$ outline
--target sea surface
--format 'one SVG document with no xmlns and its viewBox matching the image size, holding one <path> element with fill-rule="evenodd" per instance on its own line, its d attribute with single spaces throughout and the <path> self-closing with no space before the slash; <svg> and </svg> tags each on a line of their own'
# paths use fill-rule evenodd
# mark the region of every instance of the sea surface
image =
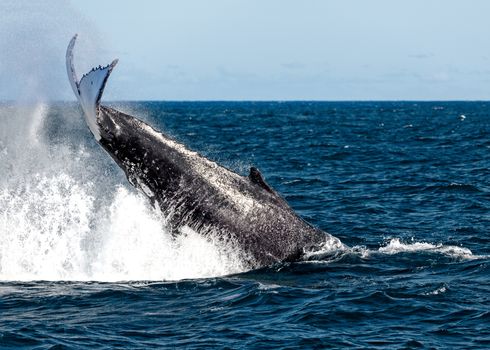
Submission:
<svg viewBox="0 0 490 350">
<path fill-rule="evenodd" d="M 303 218 L 340 239 L 347 247 L 311 255 L 304 261 L 282 264 L 249 272 L 233 253 L 235 247 L 223 247 L 191 231 L 174 238 L 144 196 L 132 188 L 109 156 L 95 143 L 75 103 L 0 104 L 0 348 L 52 349 L 73 348 L 285 348 L 490 349 L 490 102 L 127 102 L 108 105 L 139 117 L 200 153 L 243 175 L 253 166 L 259 167 L 267 182 L 278 191 Z"/>
</svg>

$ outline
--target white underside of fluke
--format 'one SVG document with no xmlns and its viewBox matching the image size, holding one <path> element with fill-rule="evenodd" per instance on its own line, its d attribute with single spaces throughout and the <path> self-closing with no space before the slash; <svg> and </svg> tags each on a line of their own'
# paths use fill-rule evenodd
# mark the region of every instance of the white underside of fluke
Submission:
<svg viewBox="0 0 490 350">
<path fill-rule="evenodd" d="M 69 81 L 76 96 L 82 108 L 86 122 L 97 141 L 101 140 L 97 118 L 101 96 L 108 78 L 112 70 L 118 61 L 117 59 L 107 66 L 94 68 L 83 76 L 80 81 L 78 81 L 73 62 L 73 50 L 77 36 L 76 34 L 71 40 L 68 46 L 66 54 L 66 64 Z"/>
</svg>

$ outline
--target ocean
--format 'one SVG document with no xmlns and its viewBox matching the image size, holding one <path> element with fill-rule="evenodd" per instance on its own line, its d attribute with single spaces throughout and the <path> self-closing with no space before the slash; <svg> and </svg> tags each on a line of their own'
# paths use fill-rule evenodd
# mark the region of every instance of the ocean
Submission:
<svg viewBox="0 0 490 350">
<path fill-rule="evenodd" d="M 234 253 L 235 247 L 224 247 L 191 231 L 174 237 L 145 197 L 129 185 L 121 170 L 93 139 L 76 103 L 36 103 L 25 105 L 0 103 L 0 348 L 37 349 L 90 348 L 293 348 L 484 349 L 490 346 L 490 102 L 112 102 L 110 106 L 136 116 L 211 159 L 245 176 L 252 165 L 258 167 L 266 179 L 306 221 L 340 239 L 346 246 L 315 253 L 300 261 L 249 271 Z"/>
</svg>

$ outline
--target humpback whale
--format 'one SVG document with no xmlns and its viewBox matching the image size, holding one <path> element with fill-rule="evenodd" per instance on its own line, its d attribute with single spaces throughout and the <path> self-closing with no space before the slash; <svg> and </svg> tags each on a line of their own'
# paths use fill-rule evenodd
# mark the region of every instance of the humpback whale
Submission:
<svg viewBox="0 0 490 350">
<path fill-rule="evenodd" d="M 241 251 L 245 263 L 251 268 L 258 268 L 281 262 L 297 260 L 309 252 L 321 249 L 326 244 L 342 245 L 338 239 L 314 227 L 296 215 L 287 203 L 266 181 L 258 169 L 252 166 L 248 176 L 242 176 L 204 157 L 137 118 L 100 104 L 103 91 L 117 60 L 106 66 L 94 68 L 78 81 L 73 62 L 73 51 L 77 35 L 69 43 L 66 54 L 66 64 L 69 81 L 82 109 L 86 123 L 96 140 L 124 172 L 130 183 L 142 191 L 163 214 L 175 235 L 184 227 L 188 227 L 204 235 L 215 235 L 228 244 L 232 244 Z"/>
</svg>

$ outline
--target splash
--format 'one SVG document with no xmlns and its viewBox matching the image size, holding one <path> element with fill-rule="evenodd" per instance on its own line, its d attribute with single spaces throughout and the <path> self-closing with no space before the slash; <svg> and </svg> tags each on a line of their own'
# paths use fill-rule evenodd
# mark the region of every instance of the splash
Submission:
<svg viewBox="0 0 490 350">
<path fill-rule="evenodd" d="M 43 176 L 33 179 L 34 187 L 28 186 L 20 191 L 3 190 L 0 194 L 0 207 L 5 208 L 0 219 L 3 235 L 0 244 L 0 278 L 4 280 L 85 280 L 111 281 L 130 280 L 173 280 L 216 276 L 242 271 L 241 262 L 236 254 L 189 229 L 185 230 L 176 239 L 170 235 L 158 214 L 146 205 L 146 199 L 121 186 L 116 189 L 116 194 L 110 206 L 95 211 L 97 199 L 81 184 L 65 174 L 48 177 Z"/>
</svg>

